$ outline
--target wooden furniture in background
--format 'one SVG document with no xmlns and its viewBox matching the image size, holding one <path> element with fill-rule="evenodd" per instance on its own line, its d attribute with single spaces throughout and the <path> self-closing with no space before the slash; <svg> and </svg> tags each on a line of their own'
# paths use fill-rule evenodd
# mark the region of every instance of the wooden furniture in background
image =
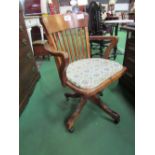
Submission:
<svg viewBox="0 0 155 155">
<path fill-rule="evenodd" d="M 34 54 L 35 58 L 42 57 L 43 58 L 48 57 L 49 60 L 50 56 L 50 53 L 44 48 L 44 44 L 48 41 L 47 40 L 41 41 L 43 40 L 38 40 L 33 42 L 33 46 Z"/>
<path fill-rule="evenodd" d="M 48 40 L 45 40 L 43 29 L 43 27 L 40 21 L 40 17 L 34 18 L 37 16 L 33 17 L 30 17 L 29 15 L 29 17 L 25 19 L 26 27 L 28 34 L 33 54 L 36 58 L 39 57 L 43 57 L 43 58 L 47 56 L 49 59 L 49 52 L 44 49 L 44 43 Z"/>
<path fill-rule="evenodd" d="M 120 116 L 106 105 L 101 100 L 97 95 L 100 92 L 114 81 L 118 79 L 123 75 L 126 70 L 126 67 L 121 66 L 121 69 L 106 79 L 102 80 L 101 83 L 96 86 L 91 88 L 79 86 L 75 83 L 69 79 L 69 73 L 68 69 L 75 63 L 88 61 L 88 62 L 93 61 L 103 61 L 103 58 L 90 58 L 90 47 L 89 40 L 109 40 L 110 42 L 104 54 L 104 61 L 111 62 L 114 61 L 106 60 L 109 56 L 111 49 L 116 46 L 117 42 L 117 38 L 109 36 L 89 36 L 88 31 L 88 14 L 84 13 L 79 14 L 70 14 L 47 16 L 43 17 L 43 21 L 45 28 L 46 35 L 49 42 L 49 44 L 46 44 L 45 47 L 55 58 L 56 63 L 59 75 L 63 86 L 66 86 L 72 89 L 75 93 L 71 94 L 65 93 L 66 98 L 73 97 L 73 98 L 77 97 L 81 98 L 80 102 L 75 111 L 68 119 L 66 123 L 66 128 L 67 126 L 68 131 L 72 132 L 75 121 L 79 116 L 82 109 L 86 103 L 88 99 L 92 100 L 94 103 L 111 116 L 115 123 L 118 123 L 120 119 Z M 81 79 L 81 73 L 79 76 L 76 68 L 69 71 L 77 74 L 75 77 L 80 76 Z M 85 80 L 90 80 L 88 76 Z M 82 64 L 82 68 L 84 67 Z"/>
<path fill-rule="evenodd" d="M 52 0 L 53 5 L 54 9 L 53 12 L 54 10 L 54 14 L 59 14 L 60 12 L 60 8 L 59 10 L 60 5 L 59 7 L 59 1 L 57 0 Z M 50 5 L 49 3 L 49 7 L 50 9 Z"/>
<path fill-rule="evenodd" d="M 106 35 L 104 34 L 109 33 L 112 35 L 112 29 L 107 28 L 105 24 L 102 21 L 101 11 L 102 11 L 101 5 L 99 5 L 94 1 L 92 1 L 87 8 L 87 11 L 89 15 L 89 20 L 88 25 L 89 33 L 91 36 L 96 35 Z M 104 40 L 100 40 L 96 39 L 98 40 L 91 40 L 90 43 L 92 51 L 94 49 L 95 49 L 95 53 L 90 52 L 92 57 L 98 55 L 101 57 L 103 57 L 104 50 L 104 46 L 105 48 L 107 43 L 108 44 L 109 42 Z M 111 31 L 108 32 L 108 30 L 111 30 Z"/>
<path fill-rule="evenodd" d="M 70 4 L 70 0 L 59 0 L 60 6 L 69 6 Z"/>
<path fill-rule="evenodd" d="M 116 20 L 117 19 L 113 20 L 108 20 L 102 21 L 106 24 L 112 24 L 112 25 L 115 29 L 114 36 L 118 36 L 118 30 L 119 24 L 134 24 L 134 20 L 124 19 L 120 19 Z M 118 51 L 117 48 L 118 47 L 115 47 L 114 52 L 114 58 L 115 60 L 117 55 L 122 55 L 123 53 Z"/>
<path fill-rule="evenodd" d="M 25 22 L 28 35 L 30 42 L 31 47 L 33 52 L 34 52 L 33 49 L 33 41 L 40 40 L 44 41 L 44 36 L 43 27 L 40 21 L 40 16 L 25 16 Z M 35 31 L 38 30 L 40 31 Z M 36 29 L 37 28 L 39 29 Z M 36 33 L 33 33 L 34 32 Z"/>
<path fill-rule="evenodd" d="M 28 100 L 32 93 L 36 83 L 40 76 L 36 65 L 35 62 L 30 44 L 28 36 L 26 29 L 24 20 L 23 16 L 23 12 L 21 7 L 20 5 L 19 16 L 19 107 L 20 113 L 21 113 L 28 101 Z"/>
<path fill-rule="evenodd" d="M 27 15 L 40 15 L 41 13 L 41 5 L 40 0 L 24 0 L 24 14 Z"/>
<path fill-rule="evenodd" d="M 129 14 L 129 19 L 131 19 L 135 20 L 135 0 L 130 0 L 129 3 L 130 3 L 129 8 L 129 13 L 128 16 Z"/>
<path fill-rule="evenodd" d="M 135 13 L 130 13 L 128 14 L 129 18 L 130 19 L 136 20 L 135 19 Z"/>
<path fill-rule="evenodd" d="M 125 88 L 133 94 L 134 97 L 135 95 L 135 29 L 134 27 L 124 26 L 125 27 L 121 27 L 121 29 L 127 31 L 127 40 L 126 44 L 124 60 L 123 65 L 127 67 L 128 69 L 126 73 L 120 78 L 120 82 L 124 87 L 125 85 Z"/>
<path fill-rule="evenodd" d="M 43 9 L 41 8 L 41 4 L 43 5 L 43 1 L 39 0 L 25 0 L 24 2 L 25 14 L 24 14 L 26 26 L 30 42 L 33 54 L 36 57 L 49 57 L 49 53 L 45 50 L 43 45 L 46 40 L 44 38 L 44 34 L 42 26 L 40 19 L 42 14 L 42 11 L 49 10 L 47 9 L 49 7 L 48 4 L 46 10 L 45 8 Z M 53 0 L 54 10 L 55 13 L 59 13 L 59 5 L 58 0 Z M 48 3 L 48 1 L 46 2 L 44 2 L 45 4 Z M 45 7 L 47 5 L 43 6 Z"/>
</svg>

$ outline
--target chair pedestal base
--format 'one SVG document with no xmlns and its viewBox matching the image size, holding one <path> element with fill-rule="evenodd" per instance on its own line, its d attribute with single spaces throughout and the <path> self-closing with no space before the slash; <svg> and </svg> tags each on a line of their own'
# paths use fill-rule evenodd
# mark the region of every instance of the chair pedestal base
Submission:
<svg viewBox="0 0 155 155">
<path fill-rule="evenodd" d="M 114 111 L 109 108 L 106 104 L 102 102 L 100 98 L 98 98 L 95 96 L 91 97 L 91 98 L 93 102 L 94 103 L 107 113 L 109 115 L 113 118 L 114 122 L 115 123 L 119 123 L 120 119 L 120 115 Z"/>
<path fill-rule="evenodd" d="M 66 128 L 67 128 L 69 132 L 73 132 L 74 131 L 73 126 L 74 128 L 74 124 L 77 118 L 79 117 L 80 113 L 82 110 L 88 99 L 92 100 L 94 104 L 101 108 L 104 111 L 109 115 L 111 116 L 114 122 L 115 123 L 119 123 L 120 119 L 120 115 L 114 111 L 109 108 L 106 104 L 102 102 L 100 98 L 99 99 L 96 95 L 89 97 L 91 98 L 86 98 L 86 97 L 76 93 L 72 94 L 66 93 L 65 95 L 68 101 L 69 96 L 70 97 L 74 98 L 81 97 L 80 103 L 78 105 L 76 109 L 73 113 L 68 119 L 66 123 Z"/>
<path fill-rule="evenodd" d="M 83 97 L 81 97 L 80 103 L 78 105 L 76 109 L 73 114 L 69 117 L 67 121 L 66 126 L 69 132 L 73 132 L 73 129 L 74 123 L 79 116 L 81 111 L 86 103 L 87 99 Z"/>
<path fill-rule="evenodd" d="M 64 94 L 68 102 L 70 96 L 72 98 L 77 98 L 81 97 L 81 95 L 77 93 L 69 94 L 71 93 L 66 93 Z"/>
</svg>

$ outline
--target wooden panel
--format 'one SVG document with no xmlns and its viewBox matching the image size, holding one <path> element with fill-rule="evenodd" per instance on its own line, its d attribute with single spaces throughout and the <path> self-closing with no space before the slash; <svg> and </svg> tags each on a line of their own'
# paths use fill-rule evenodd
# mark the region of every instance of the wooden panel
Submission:
<svg viewBox="0 0 155 155">
<path fill-rule="evenodd" d="M 132 93 L 134 97 L 135 87 L 135 34 L 134 30 L 126 29 L 128 34 L 127 37 L 127 39 L 125 53 L 123 65 L 127 67 L 128 69 L 126 73 L 124 74 L 120 80 L 120 83 L 124 86 L 131 92 L 132 92 Z"/>
<path fill-rule="evenodd" d="M 28 101 L 28 100 L 32 93 L 35 86 L 37 80 L 39 79 L 40 75 L 38 72 L 32 52 L 32 50 L 30 46 L 30 44 L 26 30 L 25 24 L 23 16 L 23 13 L 20 7 L 19 18 L 19 103 L 20 113 L 21 113 Z"/>
<path fill-rule="evenodd" d="M 66 30 L 70 28 L 75 28 L 88 26 L 88 14 L 68 14 L 62 15 L 58 14 L 53 16 L 54 15 L 45 16 L 42 18 L 45 26 L 48 31 L 49 34 L 52 33 Z M 82 18 L 78 20 L 77 20 L 78 18 Z M 81 17 L 84 15 L 84 18 Z"/>
</svg>

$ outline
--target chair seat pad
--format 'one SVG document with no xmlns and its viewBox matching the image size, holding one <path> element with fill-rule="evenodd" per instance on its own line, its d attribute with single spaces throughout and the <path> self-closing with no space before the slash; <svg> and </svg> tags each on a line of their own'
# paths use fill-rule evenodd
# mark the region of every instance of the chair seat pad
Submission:
<svg viewBox="0 0 155 155">
<path fill-rule="evenodd" d="M 123 66 L 120 64 L 114 61 L 101 58 L 90 58 L 86 59 L 83 59 L 75 61 L 74 62 L 69 64 L 66 71 L 66 75 L 68 80 L 75 85 L 80 88 L 87 89 L 95 88 L 103 82 L 123 69 Z"/>
</svg>

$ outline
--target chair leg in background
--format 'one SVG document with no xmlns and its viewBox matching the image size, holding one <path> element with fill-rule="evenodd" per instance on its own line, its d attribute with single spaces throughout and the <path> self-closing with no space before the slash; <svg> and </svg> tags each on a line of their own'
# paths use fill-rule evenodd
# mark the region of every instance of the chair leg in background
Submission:
<svg viewBox="0 0 155 155">
<path fill-rule="evenodd" d="M 113 118 L 115 124 L 116 122 L 116 124 L 119 123 L 120 119 L 120 115 L 114 111 L 112 110 L 105 104 L 100 100 L 101 99 L 95 96 L 91 97 L 91 98 L 97 106 L 98 106 Z"/>
<path fill-rule="evenodd" d="M 87 101 L 88 100 L 84 97 L 81 97 L 80 103 L 78 105 L 74 113 L 69 117 L 67 121 L 66 126 L 69 132 L 73 132 L 74 131 L 73 127 L 76 120 L 79 116 L 81 111 L 86 103 Z"/>
</svg>

